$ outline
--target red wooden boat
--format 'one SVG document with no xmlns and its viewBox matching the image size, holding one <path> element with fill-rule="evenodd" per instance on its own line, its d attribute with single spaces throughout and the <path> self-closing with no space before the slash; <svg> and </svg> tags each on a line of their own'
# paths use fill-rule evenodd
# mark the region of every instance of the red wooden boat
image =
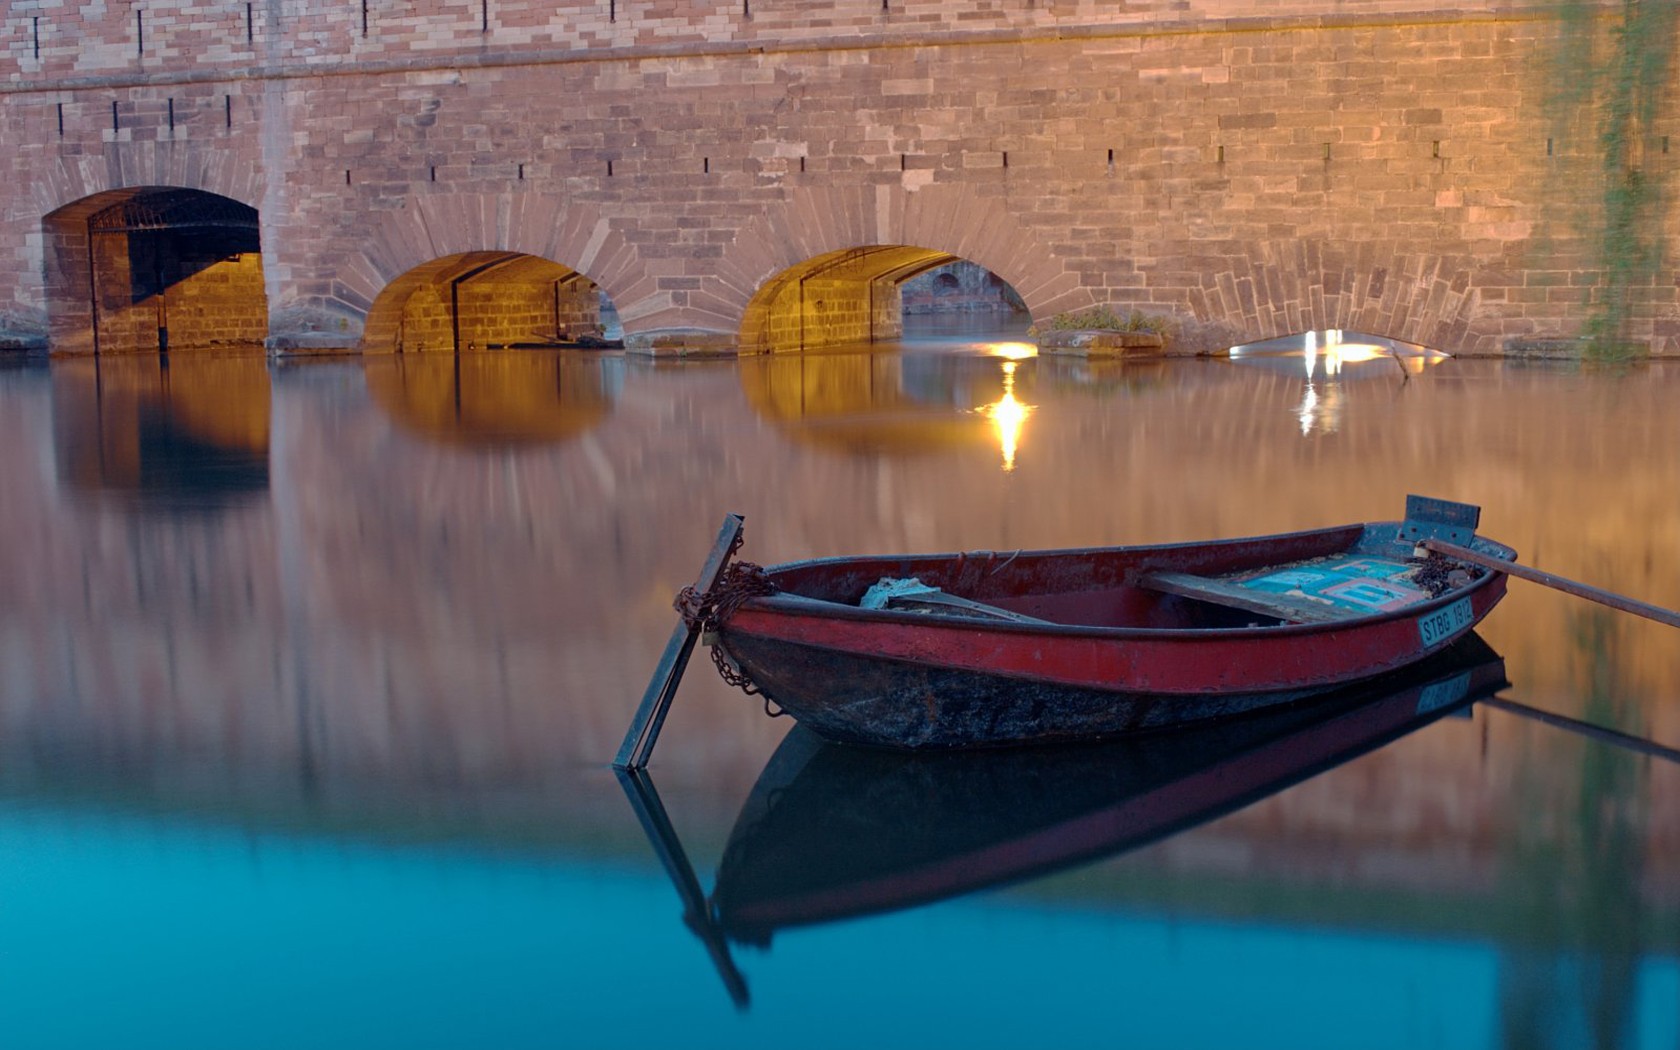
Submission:
<svg viewBox="0 0 1680 1050">
<path fill-rule="evenodd" d="M 831 739 L 892 748 L 946 749 L 1094 739 L 1197 722 L 1311 697 L 1409 666 L 1472 630 L 1505 594 L 1505 575 L 1433 554 L 1419 558 L 1417 543 L 1443 539 L 1506 562 L 1516 559 L 1513 549 L 1475 535 L 1480 508 L 1413 496 L 1404 521 L 1357 524 L 1265 537 L 1140 547 L 827 558 L 760 569 L 743 562 L 730 566 L 715 589 L 680 600 L 686 620 L 713 629 L 714 657 L 725 677 L 761 693 L 811 729 Z"/>
</svg>

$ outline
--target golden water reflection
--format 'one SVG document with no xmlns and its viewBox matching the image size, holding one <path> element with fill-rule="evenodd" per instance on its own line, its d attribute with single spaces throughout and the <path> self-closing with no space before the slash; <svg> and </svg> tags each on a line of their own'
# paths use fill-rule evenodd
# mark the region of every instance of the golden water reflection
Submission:
<svg viewBox="0 0 1680 1050">
<path fill-rule="evenodd" d="M 616 372 L 618 358 L 560 360 L 533 353 L 506 357 L 504 377 L 474 373 L 474 359 L 348 361 L 269 371 L 260 361 L 213 367 L 78 362 L 0 373 L 0 519 L 13 542 L 0 551 L 0 743 L 15 775 L 56 762 L 77 777 L 106 759 L 142 784 L 178 776 L 183 796 L 226 798 L 229 785 L 298 784 L 351 812 L 382 791 L 399 811 L 428 798 L 494 838 L 523 804 L 544 809 L 546 836 L 600 820 L 559 786 L 565 768 L 603 767 L 673 625 L 672 593 L 691 580 L 724 510 L 747 515 L 745 558 L 765 563 L 852 552 L 1060 547 L 1262 534 L 1395 515 L 1408 491 L 1482 504 L 1485 531 L 1544 568 L 1664 605 L 1680 605 L 1679 371 L 1655 364 L 1628 375 L 1570 374 L 1494 361 L 1446 361 L 1407 381 L 1382 360 L 1348 367 L 1323 382 L 1342 397 L 1339 429 L 1300 439 L 1301 366 L 1210 360 L 1121 365 L 969 355 L 839 354 Z M 1680 907 L 1680 767 L 1593 771 L 1589 745 L 1559 743 L 1553 731 L 1486 709 L 1470 721 L 1445 723 L 1091 878 L 1077 894 L 1216 914 L 1238 896 L 1258 916 L 1446 930 L 1462 919 L 1518 941 L 1493 905 L 1512 902 L 1518 882 L 1545 908 L 1625 873 L 1642 927 L 1672 946 Z M 1571 598 L 1516 582 L 1485 634 L 1508 659 L 1514 699 L 1680 745 L 1680 651 L 1665 627 L 1629 621 L 1614 639 L 1582 642 Z M 133 478 L 142 403 L 196 440 L 251 452 L 271 441 L 274 498 L 213 519 L 129 515 L 64 497 Z M 694 822 L 724 829 L 784 728 L 695 661 L 665 731 L 655 768 L 692 789 Z M 1012 472 L 999 471 L 1004 433 L 982 410 L 1012 398 L 1024 410 Z M 544 436 L 509 456 L 481 439 L 511 419 Z M 1618 676 L 1607 693 L 1586 676 L 1584 651 L 1602 653 Z M 388 441 L 392 416 L 443 441 Z M 1604 892 L 1605 922 L 1625 923 L 1631 902 Z"/>
<path fill-rule="evenodd" d="M 1005 360 L 1003 367 L 1004 387 L 1002 397 L 997 401 L 981 407 L 979 411 L 991 420 L 1002 455 L 1002 466 L 1005 471 L 1012 471 L 1015 466 L 1015 456 L 1021 432 L 1027 418 L 1035 406 L 1023 404 L 1015 396 L 1016 360 Z"/>
<path fill-rule="evenodd" d="M 508 351 L 452 354 L 402 354 L 366 358 L 364 367 L 368 388 L 376 403 L 401 426 L 428 439 L 449 444 L 504 446 L 564 442 L 597 427 L 610 413 L 617 390 L 622 384 L 623 358 L 571 352 Z"/>
<path fill-rule="evenodd" d="M 751 406 L 797 440 L 851 452 L 914 453 L 984 446 L 998 447 L 1003 470 L 1012 470 L 1026 421 L 1036 406 L 1022 399 L 1032 388 L 1034 371 L 1028 344 L 1002 343 L 981 346 L 985 356 L 954 354 L 813 353 L 752 358 L 740 363 L 741 385 Z"/>
<path fill-rule="evenodd" d="M 51 365 L 55 453 L 60 478 L 75 491 L 121 495 L 147 502 L 220 502 L 267 490 L 269 477 L 270 373 L 263 355 L 214 356 L 196 355 L 128 355 L 58 360 Z"/>
</svg>

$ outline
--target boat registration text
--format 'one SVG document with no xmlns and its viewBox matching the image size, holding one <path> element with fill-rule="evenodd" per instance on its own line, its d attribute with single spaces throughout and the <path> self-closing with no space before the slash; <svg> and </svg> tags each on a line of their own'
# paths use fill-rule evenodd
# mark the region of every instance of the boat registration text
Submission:
<svg viewBox="0 0 1680 1050">
<path fill-rule="evenodd" d="M 1445 640 L 1472 623 L 1474 618 L 1470 598 L 1464 597 L 1418 620 L 1418 625 L 1422 641 L 1425 646 L 1433 646 Z"/>
</svg>

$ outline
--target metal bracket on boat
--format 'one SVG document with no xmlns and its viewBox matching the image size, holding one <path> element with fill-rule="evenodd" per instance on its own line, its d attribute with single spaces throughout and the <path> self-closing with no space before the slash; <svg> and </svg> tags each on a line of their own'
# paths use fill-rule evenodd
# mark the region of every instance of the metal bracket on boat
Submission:
<svg viewBox="0 0 1680 1050">
<path fill-rule="evenodd" d="M 1428 539 L 1442 540 L 1461 545 L 1470 543 L 1478 526 L 1481 508 L 1474 505 L 1408 494 L 1406 501 L 1406 516 L 1400 528 L 1399 540 L 1416 544 Z"/>
<path fill-rule="evenodd" d="M 701 633 L 701 624 L 697 621 L 692 623 L 686 618 L 675 627 L 660 662 L 646 690 L 613 764 L 617 769 L 641 769 L 646 767 L 693 649 Z M 725 518 L 713 548 L 693 588 L 693 593 L 704 596 L 717 585 L 739 545 L 743 527 L 743 517 L 737 514 L 729 514 Z"/>
</svg>

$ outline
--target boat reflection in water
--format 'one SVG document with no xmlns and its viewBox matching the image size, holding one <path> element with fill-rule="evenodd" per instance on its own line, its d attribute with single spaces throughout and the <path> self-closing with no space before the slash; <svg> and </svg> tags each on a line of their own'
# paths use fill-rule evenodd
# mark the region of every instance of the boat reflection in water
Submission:
<svg viewBox="0 0 1680 1050">
<path fill-rule="evenodd" d="M 1206 726 L 1083 746 L 978 752 L 905 754 L 830 743 L 796 726 L 762 771 L 730 834 L 710 900 L 704 898 L 646 774 L 625 774 L 622 783 L 686 905 L 685 921 L 705 942 L 738 1005 L 746 1002 L 746 988 L 729 955 L 728 941 L 767 947 L 777 930 L 912 907 L 1057 871 L 1131 850 L 1237 810 L 1388 743 L 1508 687 L 1502 658 L 1474 634 L 1405 672 L 1310 703 Z"/>
</svg>

